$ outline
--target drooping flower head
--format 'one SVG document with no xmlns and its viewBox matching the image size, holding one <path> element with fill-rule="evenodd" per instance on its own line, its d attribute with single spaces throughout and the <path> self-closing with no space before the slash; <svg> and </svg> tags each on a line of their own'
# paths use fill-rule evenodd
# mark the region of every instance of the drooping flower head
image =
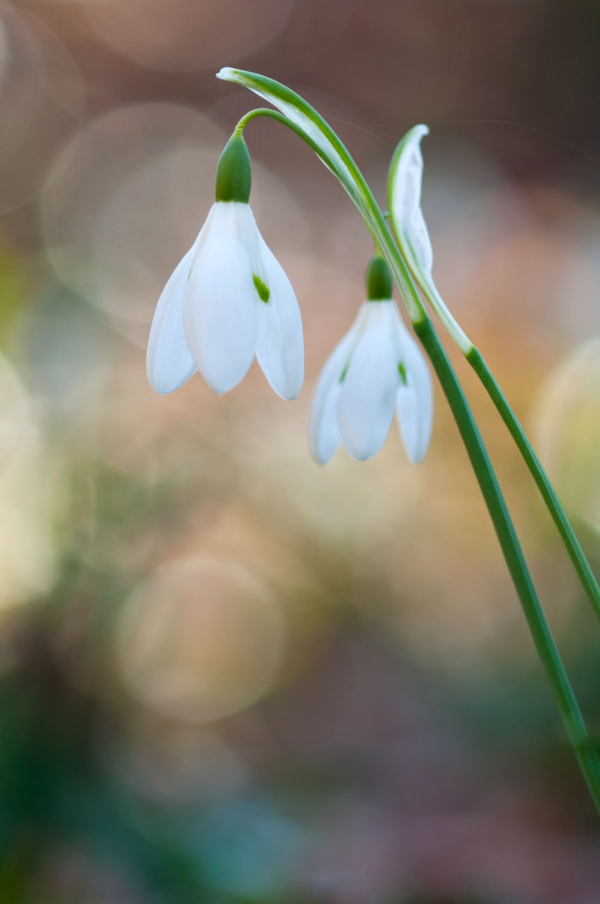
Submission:
<svg viewBox="0 0 600 904">
<path fill-rule="evenodd" d="M 159 393 L 169 393 L 180 387 L 198 370 L 213 391 L 219 393 L 228 392 L 244 378 L 255 355 L 272 388 L 284 399 L 294 399 L 302 387 L 304 367 L 302 323 L 295 295 L 287 276 L 261 236 L 248 203 L 251 185 L 250 159 L 243 136 L 234 133 L 223 151 L 217 168 L 215 201 L 195 242 L 173 272 L 159 299 L 152 324 L 147 351 L 147 374 L 152 387 Z"/>
<path fill-rule="evenodd" d="M 385 441 L 395 412 L 408 458 L 414 465 L 422 460 L 427 450 L 431 434 L 433 414 L 433 398 L 431 378 L 423 353 L 404 325 L 392 296 L 392 280 L 387 264 L 377 255 L 371 262 L 367 271 L 367 300 L 361 307 L 354 324 L 331 354 L 320 375 L 315 392 L 309 423 L 309 443 L 312 455 L 318 463 L 327 463 L 342 442 L 350 455 L 357 460 L 366 460 L 377 453 Z"/>
</svg>

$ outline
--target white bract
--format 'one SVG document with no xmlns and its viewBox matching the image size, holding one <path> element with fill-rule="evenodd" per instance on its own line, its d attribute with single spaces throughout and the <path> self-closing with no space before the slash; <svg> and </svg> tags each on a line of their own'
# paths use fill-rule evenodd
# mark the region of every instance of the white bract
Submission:
<svg viewBox="0 0 600 904">
<path fill-rule="evenodd" d="M 394 155 L 390 172 L 389 189 L 390 216 L 393 228 L 413 268 L 422 270 L 424 274 L 431 277 L 433 262 L 433 252 L 431 242 L 421 209 L 421 196 L 423 172 L 423 160 L 420 144 L 423 137 L 430 132 L 426 125 L 419 125 L 411 129 L 400 143 Z"/>
<path fill-rule="evenodd" d="M 414 277 L 462 352 L 467 355 L 473 346 L 446 306 L 437 289 L 432 275 L 433 261 L 433 249 L 421 206 L 422 184 L 424 166 L 420 140 L 430 132 L 426 125 L 417 125 L 410 130 L 399 143 L 393 155 L 388 182 L 388 200 L 390 223 L 396 239 Z"/>
<path fill-rule="evenodd" d="M 329 357 L 318 380 L 309 421 L 309 442 L 311 453 L 318 463 L 327 463 L 341 442 L 350 455 L 357 460 L 367 460 L 378 452 L 386 439 L 395 411 L 408 458 L 414 465 L 423 459 L 429 445 L 433 418 L 433 397 L 431 377 L 423 354 L 403 323 L 394 300 L 366 301 L 361 307 L 354 324 Z"/>
<path fill-rule="evenodd" d="M 255 355 L 272 388 L 284 399 L 294 399 L 303 383 L 304 364 L 302 322 L 296 298 L 287 276 L 261 236 L 249 205 L 239 201 L 217 201 L 213 205 L 196 241 L 173 272 L 160 297 L 152 324 L 147 353 L 147 374 L 152 387 L 159 393 L 169 393 L 180 387 L 198 370 L 213 391 L 221 394 L 234 388 L 245 376 Z"/>
</svg>

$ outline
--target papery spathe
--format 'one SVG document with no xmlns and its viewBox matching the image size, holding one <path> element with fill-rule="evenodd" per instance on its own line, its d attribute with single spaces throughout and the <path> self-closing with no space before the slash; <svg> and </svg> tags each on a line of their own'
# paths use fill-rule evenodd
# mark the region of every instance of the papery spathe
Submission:
<svg viewBox="0 0 600 904">
<path fill-rule="evenodd" d="M 420 145 L 422 138 L 430 132 L 426 125 L 417 125 L 408 132 L 396 149 L 392 162 L 389 179 L 389 196 L 390 218 L 394 232 L 401 243 L 404 252 L 409 258 L 414 268 L 420 268 L 430 277 L 433 265 L 433 249 L 421 207 L 421 200 L 423 169 L 423 159 Z"/>
</svg>

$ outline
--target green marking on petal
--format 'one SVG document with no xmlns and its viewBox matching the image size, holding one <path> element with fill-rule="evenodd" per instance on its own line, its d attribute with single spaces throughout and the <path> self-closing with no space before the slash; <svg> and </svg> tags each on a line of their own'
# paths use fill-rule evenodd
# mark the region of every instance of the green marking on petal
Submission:
<svg viewBox="0 0 600 904">
<path fill-rule="evenodd" d="M 253 275 L 253 283 L 261 301 L 265 303 L 265 304 L 269 302 L 270 296 L 270 290 L 261 279 L 257 275 Z"/>
<path fill-rule="evenodd" d="M 407 376 L 405 368 L 402 362 L 399 362 L 398 366 L 398 370 L 400 375 L 401 381 L 405 387 L 406 385 L 407 387 Z"/>
<path fill-rule="evenodd" d="M 340 385 L 344 380 L 348 371 L 349 366 L 349 362 L 348 364 L 346 364 L 340 376 L 340 381 L 339 379 Z"/>
</svg>

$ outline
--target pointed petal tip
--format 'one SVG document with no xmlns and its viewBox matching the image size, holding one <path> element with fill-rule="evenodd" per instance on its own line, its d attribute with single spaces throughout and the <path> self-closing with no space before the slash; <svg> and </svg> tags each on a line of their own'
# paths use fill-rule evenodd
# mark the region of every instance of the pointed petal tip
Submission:
<svg viewBox="0 0 600 904">
<path fill-rule="evenodd" d="M 358 449 L 356 448 L 350 449 L 344 444 L 347 451 L 351 458 L 358 462 L 366 462 L 372 458 L 381 450 L 382 445 L 375 449 Z"/>
<path fill-rule="evenodd" d="M 335 448 L 327 450 L 326 454 L 321 454 L 320 450 L 312 443 L 309 436 L 309 450 L 311 457 L 317 466 L 323 467 L 329 463 L 337 450 L 337 445 Z"/>
<path fill-rule="evenodd" d="M 280 397 L 286 401 L 294 401 L 298 396 L 300 392 L 301 388 L 290 390 L 284 395 L 282 393 Z"/>
<path fill-rule="evenodd" d="M 425 426 L 426 434 L 422 439 L 420 446 L 418 448 L 414 448 L 409 455 L 410 462 L 415 466 L 417 466 L 421 464 L 425 458 L 431 445 L 432 431 L 432 420 Z"/>
<path fill-rule="evenodd" d="M 216 395 L 223 395 L 231 391 L 240 384 L 246 375 L 247 371 L 242 376 L 231 379 L 226 379 L 221 375 L 219 379 L 207 378 L 206 373 L 201 373 L 201 375 L 208 388 Z"/>
<path fill-rule="evenodd" d="M 152 368 L 149 362 L 147 368 L 147 377 L 151 388 L 157 395 L 161 396 L 168 395 L 176 391 L 184 385 L 197 372 L 194 364 L 184 373 L 175 374 L 169 371 L 158 372 Z"/>
<path fill-rule="evenodd" d="M 427 429 L 426 425 L 422 424 L 408 424 L 400 422 L 399 424 L 402 441 L 407 459 L 412 466 L 419 466 L 425 457 L 430 444 L 431 429 L 424 436 L 422 431 Z"/>
<path fill-rule="evenodd" d="M 278 397 L 286 401 L 294 401 L 300 393 L 303 385 L 303 367 L 299 380 L 292 381 L 293 377 L 286 379 L 285 376 L 281 379 L 279 374 L 277 379 L 273 379 L 274 375 L 267 371 L 263 365 L 265 360 L 259 357 L 258 362 L 266 377 L 269 384 Z"/>
<path fill-rule="evenodd" d="M 405 445 L 405 451 L 410 464 L 414 466 L 419 466 L 422 462 L 426 454 L 427 449 L 419 450 L 415 453 L 416 452 L 409 450 Z"/>
<path fill-rule="evenodd" d="M 196 367 L 191 358 L 188 364 L 169 354 L 157 355 L 154 346 L 150 346 L 147 353 L 146 362 L 146 372 L 149 384 L 154 392 L 159 395 L 168 395 L 180 388 L 191 378 L 196 371 Z"/>
<path fill-rule="evenodd" d="M 154 384 L 149 374 L 148 377 L 149 384 L 152 390 L 155 394 L 159 396 L 163 396 L 168 395 L 176 391 L 179 387 L 169 388 L 160 388 Z"/>
<path fill-rule="evenodd" d="M 349 435 L 347 428 L 342 430 L 342 443 L 346 451 L 355 461 L 362 462 L 368 461 L 381 451 L 389 433 L 389 427 L 394 414 L 392 413 L 389 423 L 381 429 L 381 423 L 377 432 L 372 430 L 362 431 L 353 430 L 353 435 Z M 385 417 L 386 422 L 389 418 Z"/>
<path fill-rule="evenodd" d="M 264 359 L 262 357 L 257 360 L 266 377 L 269 384 L 276 394 L 282 399 L 286 401 L 294 401 L 301 392 L 304 380 L 304 375 L 303 358 L 301 359 L 300 364 L 295 372 L 284 374 L 282 378 L 273 379 L 273 374 L 266 372 L 264 365 Z"/>
<path fill-rule="evenodd" d="M 218 73 L 216 73 L 216 77 L 222 80 L 231 80 L 232 76 L 234 72 L 234 69 L 230 67 L 222 67 Z"/>
<path fill-rule="evenodd" d="M 322 373 L 314 397 L 309 417 L 308 430 L 308 445 L 311 456 L 317 465 L 323 466 L 329 462 L 339 448 L 341 441 L 337 420 L 337 404 L 339 396 L 339 390 L 335 387 L 328 386 L 327 373 Z M 330 361 L 325 366 L 324 371 L 329 367 Z"/>
</svg>

